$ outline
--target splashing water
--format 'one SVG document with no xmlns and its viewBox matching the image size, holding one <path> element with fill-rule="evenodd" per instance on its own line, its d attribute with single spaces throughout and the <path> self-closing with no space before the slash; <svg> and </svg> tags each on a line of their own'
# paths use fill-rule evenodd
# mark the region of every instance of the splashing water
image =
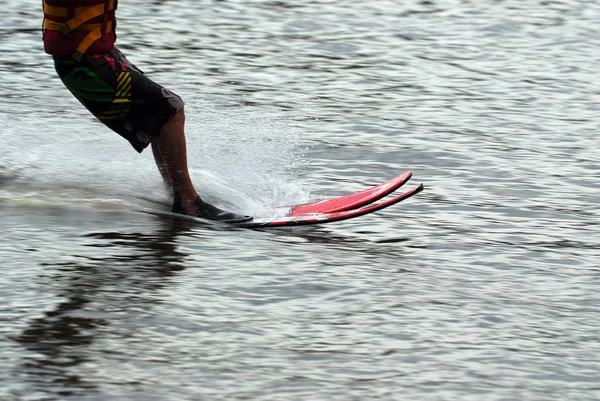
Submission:
<svg viewBox="0 0 600 401">
<path fill-rule="evenodd" d="M 309 197 L 299 177 L 309 162 L 305 155 L 307 148 L 302 139 L 302 132 L 280 120 L 238 108 L 234 109 L 220 106 L 202 99 L 196 98 L 191 100 L 192 106 L 187 108 L 188 129 L 188 156 L 190 167 L 190 173 L 197 187 L 203 189 L 207 198 L 228 207 L 241 207 L 244 211 L 259 215 L 263 215 L 273 208 L 281 205 L 308 201 Z"/>
<path fill-rule="evenodd" d="M 149 206 L 140 204 L 140 196 L 169 203 L 169 195 L 165 189 L 148 150 L 139 157 L 123 140 L 74 105 L 74 113 L 60 114 L 43 120 L 20 115 L 1 122 L 4 128 L 1 137 L 4 150 L 0 156 L 0 199 L 36 199 L 42 201 L 112 203 L 133 208 Z M 204 198 L 221 206 L 265 217 L 274 206 L 308 201 L 308 192 L 304 190 L 299 174 L 309 161 L 303 156 L 304 145 L 299 131 L 283 122 L 258 116 L 244 110 L 232 112 L 220 111 L 208 101 L 198 98 L 186 99 L 188 156 L 189 168 L 194 184 Z"/>
</svg>

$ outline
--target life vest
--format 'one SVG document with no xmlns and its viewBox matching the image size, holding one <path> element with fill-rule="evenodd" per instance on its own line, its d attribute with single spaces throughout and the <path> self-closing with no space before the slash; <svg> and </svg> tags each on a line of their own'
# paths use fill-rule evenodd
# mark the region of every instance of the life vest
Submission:
<svg viewBox="0 0 600 401">
<path fill-rule="evenodd" d="M 115 31 L 116 25 L 115 11 L 117 7 L 117 0 L 43 0 L 44 14 L 44 46 L 46 53 L 56 56 L 72 55 L 73 59 L 79 63 L 84 54 L 95 54 L 108 52 L 112 49 L 116 40 L 116 35 Z"/>
</svg>

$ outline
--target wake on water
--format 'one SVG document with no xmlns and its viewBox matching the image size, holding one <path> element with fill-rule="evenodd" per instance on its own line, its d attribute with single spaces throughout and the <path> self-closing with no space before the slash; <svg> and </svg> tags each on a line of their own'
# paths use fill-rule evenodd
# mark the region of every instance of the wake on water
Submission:
<svg viewBox="0 0 600 401">
<path fill-rule="evenodd" d="M 72 113 L 54 115 L 46 122 L 27 115 L 1 116 L 3 152 L 0 156 L 0 201 L 21 200 L 35 202 L 59 202 L 65 206 L 87 204 L 130 208 L 134 210 L 156 206 L 142 198 L 168 204 L 171 198 L 163 185 L 149 149 L 139 155 L 122 139 L 89 116 L 74 100 Z M 279 120 L 260 117 L 245 109 L 236 108 L 235 114 L 231 113 L 232 107 L 222 112 L 215 103 L 199 98 L 186 98 L 188 161 L 192 180 L 203 197 L 221 207 L 261 217 L 270 217 L 275 206 L 308 202 L 310 182 L 301 176 L 308 164 L 307 149 L 299 130 Z"/>
</svg>

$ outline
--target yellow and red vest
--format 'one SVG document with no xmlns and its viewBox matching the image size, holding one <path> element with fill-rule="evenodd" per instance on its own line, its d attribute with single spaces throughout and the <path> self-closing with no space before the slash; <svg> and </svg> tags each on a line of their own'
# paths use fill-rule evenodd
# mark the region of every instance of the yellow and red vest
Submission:
<svg viewBox="0 0 600 401">
<path fill-rule="evenodd" d="M 44 14 L 44 48 L 46 53 L 56 56 L 72 55 L 76 61 L 80 61 L 84 54 L 95 54 L 108 52 L 112 49 L 116 40 L 115 30 L 116 26 L 115 12 L 118 0 L 43 0 Z"/>
</svg>

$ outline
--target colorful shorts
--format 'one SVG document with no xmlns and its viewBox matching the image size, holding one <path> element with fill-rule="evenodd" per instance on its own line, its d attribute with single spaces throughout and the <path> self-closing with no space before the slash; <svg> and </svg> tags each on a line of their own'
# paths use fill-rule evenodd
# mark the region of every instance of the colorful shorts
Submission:
<svg viewBox="0 0 600 401">
<path fill-rule="evenodd" d="M 54 58 L 56 71 L 65 85 L 82 104 L 96 117 L 111 129 L 129 141 L 139 153 L 152 141 L 157 138 L 162 127 L 179 111 L 183 108 L 184 103 L 180 97 L 149 79 L 118 50 L 114 47 L 109 53 L 92 55 L 86 57 L 77 64 L 70 56 Z"/>
</svg>

